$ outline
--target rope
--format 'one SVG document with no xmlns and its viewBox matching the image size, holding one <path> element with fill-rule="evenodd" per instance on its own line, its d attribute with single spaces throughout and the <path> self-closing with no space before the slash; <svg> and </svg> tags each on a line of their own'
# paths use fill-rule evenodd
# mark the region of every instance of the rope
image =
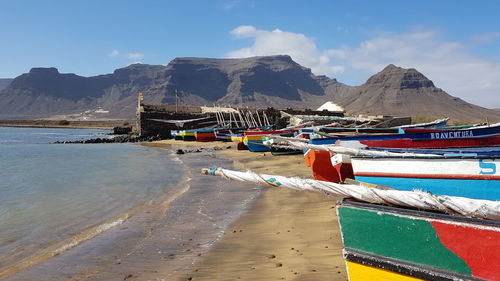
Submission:
<svg viewBox="0 0 500 281">
<path fill-rule="evenodd" d="M 452 196 L 437 196 L 430 193 L 417 190 L 413 191 L 386 190 L 356 185 L 344 184 L 294 177 L 290 178 L 277 175 L 257 174 L 251 171 L 243 172 L 236 171 L 220 168 L 202 169 L 205 174 L 219 175 L 227 179 L 273 186 L 274 187 L 280 187 L 289 188 L 297 190 L 306 190 L 338 195 L 346 197 L 352 197 L 365 202 L 415 208 L 425 210 L 439 211 L 454 214 L 459 214 L 464 216 L 482 218 L 500 221 L 500 201 L 483 200 Z"/>
</svg>

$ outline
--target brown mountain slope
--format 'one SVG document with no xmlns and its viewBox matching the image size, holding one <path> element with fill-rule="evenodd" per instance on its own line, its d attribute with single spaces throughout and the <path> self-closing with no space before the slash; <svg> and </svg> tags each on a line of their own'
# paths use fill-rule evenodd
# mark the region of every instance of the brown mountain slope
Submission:
<svg viewBox="0 0 500 281">
<path fill-rule="evenodd" d="M 4 89 L 5 88 L 11 83 L 13 79 L 9 78 L 0 78 L 0 90 Z"/>
<path fill-rule="evenodd" d="M 0 91 L 0 119 L 48 117 L 54 115 L 81 113 L 87 110 L 101 108 L 110 112 L 109 118 L 134 118 L 136 102 L 138 93 L 144 93 L 146 103 L 164 103 L 175 104 L 177 95 L 179 103 L 196 105 L 225 104 L 241 106 L 287 108 L 316 108 L 327 101 L 333 101 L 342 105 L 351 113 L 441 117 L 448 116 L 455 119 L 468 121 L 481 120 L 500 121 L 500 112 L 472 105 L 449 95 L 435 86 L 430 80 L 414 69 L 404 69 L 391 65 L 372 77 L 364 85 L 352 87 L 325 76 L 315 76 L 310 70 L 296 63 L 288 56 L 269 56 L 238 59 L 176 58 L 166 66 L 160 65 L 133 64 L 116 70 L 110 74 L 87 77 L 60 73 L 54 68 L 34 68 L 29 72 L 16 77 L 7 87 Z"/>
<path fill-rule="evenodd" d="M 500 113 L 497 111 L 477 106 L 466 102 L 459 98 L 451 96 L 442 90 L 434 86 L 433 82 L 419 72 L 414 69 L 404 69 L 393 65 L 389 65 L 380 72 L 371 77 L 362 85 L 350 88 L 346 90 L 337 92 L 335 96 L 338 103 L 345 107 L 348 112 L 359 114 L 381 114 L 399 116 L 449 117 L 453 119 L 465 121 L 485 121 L 486 119 L 496 122 L 500 121 Z"/>
</svg>

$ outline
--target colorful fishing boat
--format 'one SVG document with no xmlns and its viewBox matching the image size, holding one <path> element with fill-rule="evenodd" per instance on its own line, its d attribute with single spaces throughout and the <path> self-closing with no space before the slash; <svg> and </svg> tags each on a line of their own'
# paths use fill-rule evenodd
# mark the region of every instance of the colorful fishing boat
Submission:
<svg viewBox="0 0 500 281">
<path fill-rule="evenodd" d="M 492 154 L 479 156 L 472 153 L 464 154 L 446 154 L 441 157 L 427 157 L 423 156 L 398 158 L 394 157 L 364 157 L 350 156 L 355 179 L 360 181 L 389 186 L 401 190 L 412 190 L 417 189 L 431 192 L 435 194 L 445 194 L 455 196 L 464 196 L 470 198 L 481 199 L 500 200 L 500 169 L 496 169 L 500 164 L 500 150 Z"/>
<path fill-rule="evenodd" d="M 373 280 L 500 280 L 500 222 L 490 220 L 469 218 L 426 211 L 420 211 L 396 207 L 392 207 L 349 200 L 344 200 L 337 204 L 337 210 L 344 247 L 344 256 L 350 281 Z"/>
<path fill-rule="evenodd" d="M 264 138 L 272 135 L 287 136 L 292 136 L 298 129 L 283 129 L 285 130 L 263 131 L 247 131 L 243 133 L 243 143 L 247 146 L 250 151 L 255 152 L 263 152 L 270 151 L 269 147 L 264 145 L 263 142 Z"/>
<path fill-rule="evenodd" d="M 269 147 L 263 144 L 263 141 L 267 138 L 271 136 L 292 136 L 301 129 L 305 127 L 310 125 L 310 123 L 305 123 L 300 125 L 289 127 L 283 129 L 277 130 L 272 130 L 250 131 L 245 131 L 243 134 L 243 141 L 250 151 L 255 152 L 263 152 L 270 151 Z"/>
<path fill-rule="evenodd" d="M 179 130 L 176 136 L 175 137 L 176 140 L 191 141 L 195 141 L 196 139 L 195 134 L 195 130 Z"/>
<path fill-rule="evenodd" d="M 390 148 L 445 148 L 468 147 L 496 146 L 500 145 L 500 127 L 497 125 L 489 127 L 480 127 L 463 130 L 433 130 L 429 132 L 377 135 L 351 136 L 341 136 L 334 138 L 325 138 L 311 139 L 309 143 L 315 145 L 321 145 L 336 144 L 343 147 L 360 148 L 371 148 L 375 147 Z M 327 152 L 308 149 L 304 152 L 306 165 L 311 167 L 314 178 L 320 180 L 337 180 L 345 177 L 335 175 L 337 169 L 333 166 L 339 164 L 338 160 L 335 165 L 329 164 L 332 154 Z M 342 166 L 349 166 L 350 162 L 342 162 Z"/>
<path fill-rule="evenodd" d="M 332 161 L 332 155 L 329 151 L 313 150 L 309 150 L 304 154 L 304 158 L 306 166 L 311 168 L 312 174 L 314 179 L 323 181 L 336 182 L 344 182 L 348 178 L 354 179 L 353 171 L 350 160 L 346 158 L 341 156 L 337 156 L 335 160 Z M 335 165 L 333 161 L 337 161 Z"/>
<path fill-rule="evenodd" d="M 215 141 L 216 139 L 214 128 L 210 128 L 208 129 L 198 129 L 194 131 L 196 141 L 199 142 L 206 142 Z"/>
<path fill-rule="evenodd" d="M 248 147 L 244 144 L 243 139 L 243 133 L 231 133 L 231 137 L 230 137 L 232 142 L 236 143 L 237 150 L 248 150 Z"/>
</svg>

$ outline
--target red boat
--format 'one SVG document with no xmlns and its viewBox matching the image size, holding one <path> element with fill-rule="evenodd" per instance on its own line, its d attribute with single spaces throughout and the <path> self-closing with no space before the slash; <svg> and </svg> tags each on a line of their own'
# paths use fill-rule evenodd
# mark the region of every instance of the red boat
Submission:
<svg viewBox="0 0 500 281">
<path fill-rule="evenodd" d="M 342 146 L 361 148 L 367 147 L 390 148 L 445 148 L 462 147 L 495 146 L 500 145 L 500 136 L 493 136 L 491 137 L 470 138 L 464 139 L 438 139 L 418 140 L 406 138 L 398 139 L 372 140 L 367 140 L 347 141 L 339 140 L 335 143 Z"/>
<path fill-rule="evenodd" d="M 206 142 L 215 141 L 216 139 L 216 137 L 214 131 L 208 131 L 210 132 L 202 131 L 196 131 L 195 133 L 195 137 L 197 142 Z"/>
</svg>

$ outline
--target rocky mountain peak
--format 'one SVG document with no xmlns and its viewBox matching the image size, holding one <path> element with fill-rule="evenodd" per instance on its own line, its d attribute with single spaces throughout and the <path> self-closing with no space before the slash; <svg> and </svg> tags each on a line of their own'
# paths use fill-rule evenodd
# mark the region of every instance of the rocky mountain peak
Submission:
<svg viewBox="0 0 500 281">
<path fill-rule="evenodd" d="M 388 87 L 402 90 L 403 89 L 409 89 L 424 88 L 435 87 L 432 81 L 422 74 L 415 69 L 412 68 L 408 69 L 402 68 L 391 64 L 387 66 L 383 70 L 369 78 L 365 84 L 373 86 L 382 85 L 386 88 Z"/>
<path fill-rule="evenodd" d="M 58 69 L 54 67 L 46 67 L 48 68 L 40 67 L 30 68 L 29 74 L 36 75 L 58 75 L 59 73 Z"/>
</svg>

